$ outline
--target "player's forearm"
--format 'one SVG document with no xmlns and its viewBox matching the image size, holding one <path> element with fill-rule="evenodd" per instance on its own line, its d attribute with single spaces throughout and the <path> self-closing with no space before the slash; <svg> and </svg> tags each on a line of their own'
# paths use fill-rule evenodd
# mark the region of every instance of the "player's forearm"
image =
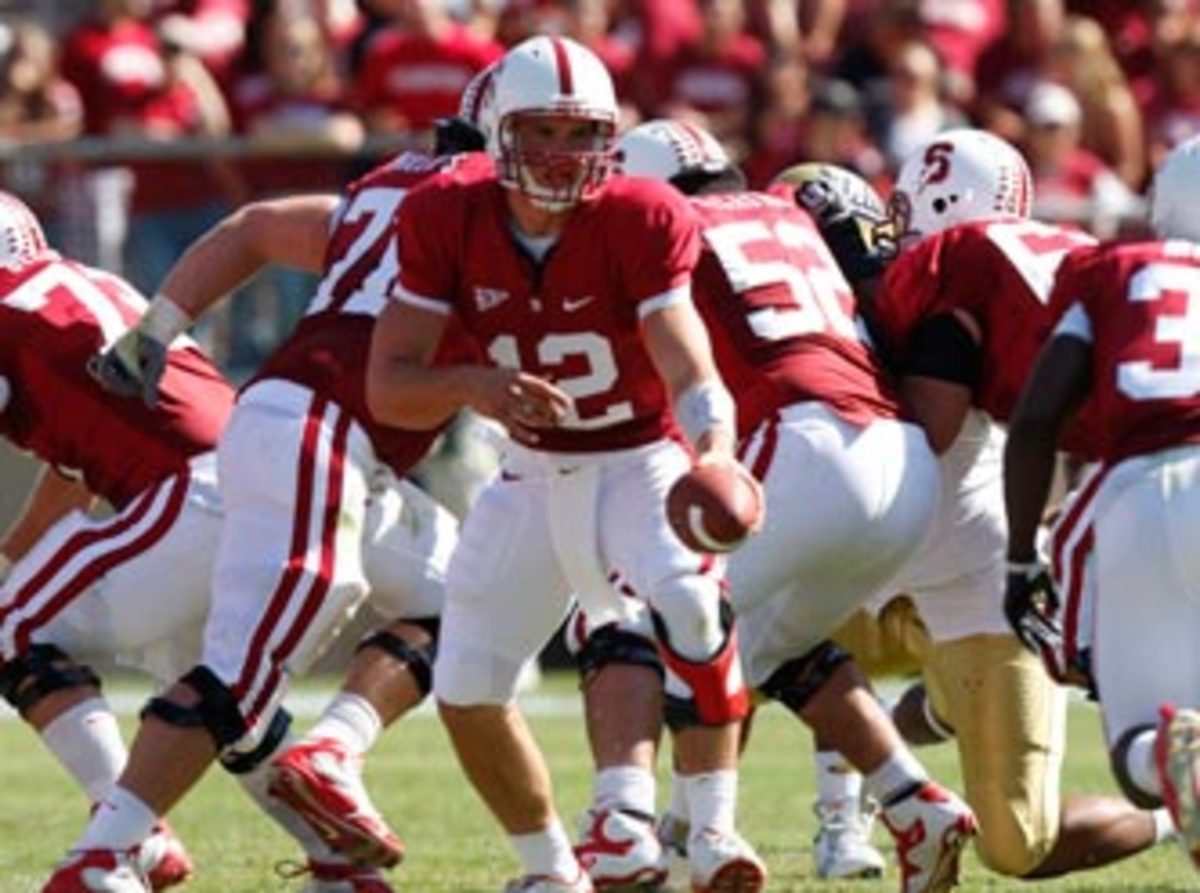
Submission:
<svg viewBox="0 0 1200 893">
<path fill-rule="evenodd" d="M 55 523 L 71 511 L 89 508 L 94 497 L 82 483 L 66 478 L 49 468 L 43 470 L 19 516 L 14 520 L 0 542 L 0 554 L 11 561 L 19 560 Z"/>
<path fill-rule="evenodd" d="M 1005 502 L 1008 525 L 1008 556 L 1010 560 L 1025 562 L 1035 560 L 1037 555 L 1036 546 L 1037 533 L 1051 489 L 1055 466 L 1058 429 L 1052 424 L 1030 420 L 1015 420 L 1007 439 L 1004 456 L 1004 478 Z"/>
<path fill-rule="evenodd" d="M 392 359 L 373 363 L 367 380 L 367 404 L 374 418 L 383 424 L 415 430 L 428 430 L 438 428 L 471 402 L 470 378 L 476 369 L 466 366 L 431 367 Z"/>
</svg>

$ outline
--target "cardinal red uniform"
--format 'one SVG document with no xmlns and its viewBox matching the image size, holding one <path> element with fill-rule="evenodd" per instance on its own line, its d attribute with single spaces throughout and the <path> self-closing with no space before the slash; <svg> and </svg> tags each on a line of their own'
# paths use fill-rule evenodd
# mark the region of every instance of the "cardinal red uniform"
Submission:
<svg viewBox="0 0 1200 893">
<path fill-rule="evenodd" d="M 299 326 L 243 390 L 218 452 L 226 519 L 215 571 L 214 604 L 202 660 L 234 693 L 253 738 L 283 695 L 286 676 L 305 670 L 369 593 L 376 608 L 389 617 L 430 617 L 440 613 L 444 569 L 457 534 L 453 518 L 413 486 L 395 482 L 429 451 L 437 431 L 406 431 L 377 424 L 365 406 L 365 375 L 373 325 L 396 275 L 392 221 L 410 189 L 452 162 L 414 154 L 400 156 L 350 186 L 332 224 L 322 279 Z M 440 349 L 447 362 L 472 355 L 471 345 L 460 330 L 450 330 Z M 491 168 L 482 155 L 462 162 Z"/>
<path fill-rule="evenodd" d="M 181 339 L 170 352 L 158 408 L 106 394 L 89 376 L 86 365 L 94 353 L 134 325 L 145 307 L 145 299 L 120 279 L 49 253 L 16 273 L 0 273 L 0 370 L 6 395 L 0 410 L 0 434 L 63 474 L 80 477 L 92 493 L 108 501 L 117 513 L 99 520 L 77 511 L 59 522 L 15 565 L 4 589 L 0 618 L 3 658 L 10 661 L 37 643 L 53 644 L 75 657 L 114 656 L 170 678 L 179 641 L 190 638 L 195 654 L 196 631 L 208 605 L 208 581 L 219 522 L 213 449 L 231 408 L 234 392 L 207 358 L 188 339 Z"/>
<path fill-rule="evenodd" d="M 1200 606 L 1193 583 L 1200 572 L 1193 543 L 1200 532 L 1200 376 L 1195 359 L 1200 349 L 1200 335 L 1195 323 L 1200 292 L 1200 247 L 1183 241 L 1104 246 L 1075 252 L 1063 263 L 1050 306 L 1056 316 L 1063 315 L 1055 332 L 1079 338 L 1092 345 L 1090 404 L 1102 435 L 1096 445 L 1103 465 L 1095 481 L 1091 508 L 1094 543 L 1094 613 L 1081 619 L 1093 627 L 1082 634 L 1094 643 L 1093 669 L 1110 743 L 1130 729 L 1157 722 L 1157 706 L 1165 701 L 1187 706 L 1200 703 L 1200 658 L 1193 646 L 1200 629 Z"/>
</svg>

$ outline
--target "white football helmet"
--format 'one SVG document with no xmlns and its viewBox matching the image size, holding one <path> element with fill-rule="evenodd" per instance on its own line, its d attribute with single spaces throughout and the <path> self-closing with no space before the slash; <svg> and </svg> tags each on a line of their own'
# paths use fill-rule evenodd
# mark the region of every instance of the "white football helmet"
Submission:
<svg viewBox="0 0 1200 893">
<path fill-rule="evenodd" d="M 1153 178 L 1150 200 L 1151 223 L 1157 235 L 1164 239 L 1182 239 L 1200 243 L 1200 136 L 1195 136 L 1175 146 L 1161 163 Z"/>
<path fill-rule="evenodd" d="M 722 145 L 709 133 L 698 126 L 673 120 L 660 119 L 642 123 L 624 134 L 617 142 L 616 155 L 618 168 L 625 174 L 667 181 L 681 174 L 696 173 L 720 173 L 731 166 L 731 162 Z"/>
<path fill-rule="evenodd" d="M 537 36 L 526 40 L 508 51 L 499 62 L 492 83 L 491 131 L 488 135 L 488 150 L 496 160 L 501 183 L 510 188 L 519 190 L 536 205 L 550 211 L 563 211 L 590 197 L 605 183 L 613 167 L 613 141 L 617 118 L 617 105 L 611 77 L 602 62 L 591 51 L 569 38 Z M 570 117 L 594 124 L 586 144 L 554 148 L 521 146 L 515 125 L 521 118 Z"/>
<path fill-rule="evenodd" d="M 464 90 L 460 99 L 459 118 L 477 129 L 488 140 L 494 127 L 493 81 L 499 62 L 493 62 L 473 76 Z"/>
<path fill-rule="evenodd" d="M 937 134 L 909 156 L 901 167 L 889 205 L 889 214 L 902 246 L 955 225 L 995 217 L 1029 217 L 1032 198 L 1032 180 L 1027 164 L 1017 149 L 1002 139 L 986 131 L 975 129 L 956 129 Z"/>
<path fill-rule="evenodd" d="M 43 257 L 50 250 L 43 231 L 36 217 L 27 205 L 11 193 L 0 191 L 0 268 L 15 272 Z"/>
</svg>

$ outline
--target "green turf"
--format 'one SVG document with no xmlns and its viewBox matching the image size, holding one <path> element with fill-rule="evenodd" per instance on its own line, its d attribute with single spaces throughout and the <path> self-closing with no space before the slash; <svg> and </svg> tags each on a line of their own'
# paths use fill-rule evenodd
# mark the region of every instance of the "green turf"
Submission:
<svg viewBox="0 0 1200 893">
<path fill-rule="evenodd" d="M 409 858 L 393 876 L 398 891 L 499 891 L 518 868 L 506 842 L 461 777 L 441 727 L 433 717 L 414 717 L 388 733 L 371 756 L 367 776 L 377 802 L 408 843 Z M 895 891 L 898 883 L 894 869 L 882 880 L 835 885 L 813 881 L 809 841 L 815 827 L 811 813 L 812 775 L 808 735 L 778 709 L 762 713 L 742 770 L 741 827 L 770 865 L 772 891 Z M 0 893 L 36 892 L 50 867 L 81 829 L 86 818 L 84 802 L 28 730 L 16 721 L 0 723 L 0 786 L 6 807 L 0 815 Z M 254 893 L 300 889 L 302 882 L 280 880 L 273 871 L 276 863 L 296 856 L 287 839 L 260 817 L 231 781 L 215 770 L 171 817 L 199 864 L 198 876 L 184 889 L 196 893 Z M 1200 876 L 1192 872 L 1180 849 L 1172 844 L 1108 869 L 1026 887 L 1038 891 L 1136 892 L 1200 890 Z M 585 808 L 590 782 L 589 763 L 578 718 L 567 717 L 535 718 L 534 727 L 550 758 L 563 814 L 573 820 Z M 1067 790 L 1092 793 L 1112 791 L 1093 707 L 1081 704 L 1072 709 L 1071 745 L 1064 786 Z M 1005 891 L 1022 885 L 986 873 L 971 855 L 965 862 L 961 891 Z M 939 747 L 920 751 L 930 770 L 949 783 L 958 784 L 952 747 Z M 569 692 L 569 682 L 558 678 L 549 682 L 552 691 Z M 886 844 L 886 831 L 876 828 L 876 843 Z"/>
</svg>

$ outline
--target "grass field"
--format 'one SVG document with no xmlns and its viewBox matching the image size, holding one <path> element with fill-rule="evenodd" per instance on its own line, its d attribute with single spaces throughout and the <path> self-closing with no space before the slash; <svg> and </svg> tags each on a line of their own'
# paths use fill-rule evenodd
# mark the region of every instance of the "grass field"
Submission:
<svg viewBox="0 0 1200 893">
<path fill-rule="evenodd" d="M 400 724 L 383 738 L 369 760 L 368 779 L 377 802 L 406 840 L 409 858 L 393 876 L 397 890 L 430 893 L 441 891 L 499 891 L 518 868 L 505 839 L 463 780 L 440 725 L 430 713 L 421 713 Z M 831 885 L 813 879 L 809 842 L 815 826 L 810 809 L 813 794 L 809 736 L 778 708 L 763 711 L 742 771 L 741 827 L 770 865 L 772 891 L 895 891 L 898 883 L 894 869 L 883 880 Z M 0 787 L 6 808 L 0 815 L 0 893 L 37 892 L 50 867 L 78 834 L 85 820 L 85 803 L 27 728 L 15 720 L 0 722 Z M 236 786 L 218 770 L 211 773 L 171 818 L 199 864 L 197 876 L 185 889 L 191 893 L 264 893 L 300 889 L 302 881 L 280 879 L 273 870 L 280 861 L 299 857 L 287 839 L 258 815 Z M 1024 887 L 1042 893 L 1064 891 L 1160 893 L 1200 890 L 1200 875 L 1193 873 L 1180 849 L 1172 844 L 1112 868 Z M 578 717 L 540 714 L 532 722 L 552 763 L 562 813 L 571 820 L 585 808 L 590 788 L 590 765 Z M 1080 792 L 1104 792 L 1112 790 L 1093 706 L 1080 704 L 1072 708 L 1070 752 L 1064 788 Z M 1024 886 L 986 873 L 970 854 L 964 865 L 962 891 L 1003 891 Z M 934 774 L 956 786 L 958 777 L 951 746 L 920 751 Z M 573 680 L 551 677 L 540 692 L 569 696 Z M 876 828 L 876 843 L 887 843 L 886 831 Z"/>
</svg>

